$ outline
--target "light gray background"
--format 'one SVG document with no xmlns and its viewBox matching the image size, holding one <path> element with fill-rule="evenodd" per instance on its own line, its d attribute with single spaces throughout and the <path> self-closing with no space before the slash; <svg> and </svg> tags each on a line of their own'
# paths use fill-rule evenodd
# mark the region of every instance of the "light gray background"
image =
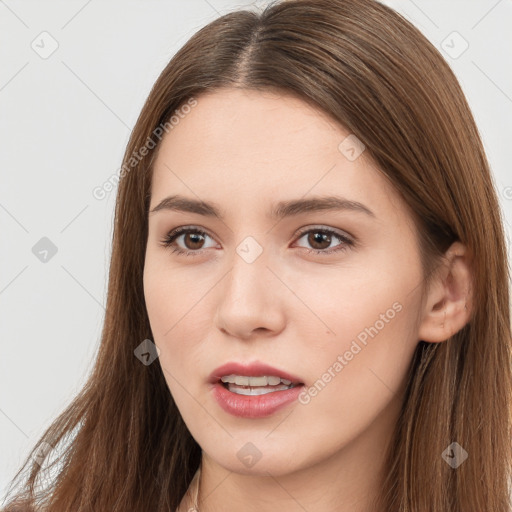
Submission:
<svg viewBox="0 0 512 512">
<path fill-rule="evenodd" d="M 83 384 L 97 350 L 103 319 L 116 189 L 101 201 L 94 198 L 91 191 L 118 171 L 128 137 L 151 86 L 166 63 L 194 32 L 221 14 L 245 6 L 261 7 L 265 1 L 203 0 L 42 1 L 0 0 L 0 208 L 2 255 L 0 270 L 0 499 L 19 464 L 42 433 Z M 475 115 L 494 174 L 510 236 L 512 213 L 512 142 L 512 3 L 508 0 L 439 1 L 423 0 L 385 1 L 413 22 L 443 54 L 457 75 Z M 50 238 L 58 252 L 44 264 L 31 250 L 42 237 Z M 56 51 L 45 59 L 39 55 L 53 45 L 58 44 Z M 465 41 L 470 46 L 457 58 Z"/>
</svg>

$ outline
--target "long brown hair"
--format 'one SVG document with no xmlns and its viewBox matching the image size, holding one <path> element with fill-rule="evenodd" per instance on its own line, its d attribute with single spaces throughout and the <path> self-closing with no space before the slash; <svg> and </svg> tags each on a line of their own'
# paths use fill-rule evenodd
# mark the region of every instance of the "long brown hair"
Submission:
<svg viewBox="0 0 512 512">
<path fill-rule="evenodd" d="M 143 273 L 152 167 L 159 144 L 155 133 L 172 130 L 171 116 L 185 115 L 183 106 L 201 100 L 201 93 L 227 87 L 261 90 L 275 89 L 301 98 L 326 112 L 363 142 L 372 158 L 411 208 L 421 241 L 426 285 L 442 254 L 455 239 L 464 243 L 472 257 L 473 293 L 471 320 L 458 332 L 443 343 L 419 342 L 411 364 L 406 394 L 390 447 L 378 511 L 417 512 L 479 511 L 510 512 L 511 426 L 511 344 L 507 255 L 499 205 L 479 133 L 463 93 L 451 69 L 420 31 L 391 9 L 372 0 L 290 0 L 271 4 L 262 14 L 242 10 L 223 15 L 197 32 L 174 56 L 155 83 L 134 128 L 126 150 L 118 189 L 106 311 L 101 344 L 90 378 L 74 400 L 45 432 L 14 479 L 30 464 L 29 476 L 5 510 L 35 510 L 38 505 L 51 512 L 120 511 L 173 511 L 177 507 L 201 461 L 201 450 L 185 425 L 169 391 L 159 361 L 145 366 L 133 353 L 143 340 L 152 339 L 143 293 Z M 468 453 L 468 458 L 455 470 L 441 455 L 455 441 Z M 49 485 L 37 485 L 47 447 L 53 448 L 46 457 L 56 453 Z M 146 156 L 134 158 L 146 146 Z"/>
</svg>

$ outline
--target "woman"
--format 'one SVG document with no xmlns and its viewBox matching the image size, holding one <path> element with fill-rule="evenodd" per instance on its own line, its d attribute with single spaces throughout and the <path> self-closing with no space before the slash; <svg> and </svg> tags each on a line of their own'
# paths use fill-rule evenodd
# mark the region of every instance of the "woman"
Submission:
<svg viewBox="0 0 512 512">
<path fill-rule="evenodd" d="M 195 34 L 167 65 L 155 84 L 135 126 L 125 154 L 118 193 L 106 316 L 100 352 L 87 385 L 42 437 L 26 485 L 4 510 L 95 511 L 279 510 L 425 512 L 510 511 L 510 431 L 511 347 L 507 259 L 499 206 L 479 134 L 464 95 L 448 65 L 421 33 L 389 8 L 370 0 L 295 0 L 272 4 L 260 15 L 243 11 L 222 16 Z M 47 488 L 31 494 L 42 467 L 63 464 Z"/>
</svg>

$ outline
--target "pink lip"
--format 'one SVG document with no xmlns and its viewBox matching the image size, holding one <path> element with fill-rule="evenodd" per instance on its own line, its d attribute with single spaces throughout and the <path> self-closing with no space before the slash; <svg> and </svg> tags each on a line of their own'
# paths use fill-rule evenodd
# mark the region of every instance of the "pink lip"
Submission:
<svg viewBox="0 0 512 512">
<path fill-rule="evenodd" d="M 277 391 L 262 395 L 240 395 L 230 391 L 219 381 L 213 385 L 213 395 L 223 410 L 235 416 L 246 418 L 259 418 L 268 416 L 274 413 L 283 407 L 297 400 L 299 395 L 303 389 L 305 385 L 298 385 L 287 390 Z"/>
<path fill-rule="evenodd" d="M 232 362 L 224 365 L 213 371 L 209 380 L 214 397 L 224 411 L 239 417 L 250 418 L 266 417 L 296 400 L 305 386 L 298 377 L 265 364 L 257 362 L 245 365 L 240 363 Z M 296 386 L 286 390 L 276 391 L 262 395 L 239 395 L 228 390 L 220 380 L 222 376 L 231 374 L 250 376 L 277 376 L 291 381 Z"/>
</svg>

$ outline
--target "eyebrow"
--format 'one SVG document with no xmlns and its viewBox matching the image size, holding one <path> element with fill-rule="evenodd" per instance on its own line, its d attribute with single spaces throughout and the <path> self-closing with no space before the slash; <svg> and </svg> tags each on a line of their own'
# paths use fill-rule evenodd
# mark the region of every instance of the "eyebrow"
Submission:
<svg viewBox="0 0 512 512">
<path fill-rule="evenodd" d="M 273 205 L 269 214 L 269 219 L 281 219 L 306 213 L 324 211 L 351 211 L 364 213 L 375 218 L 374 212 L 360 202 L 349 200 L 345 198 L 336 196 L 320 196 L 306 199 L 301 199 L 282 201 Z M 174 195 L 165 198 L 161 201 L 149 213 L 154 213 L 164 210 L 171 210 L 198 214 L 209 217 L 215 217 L 220 220 L 224 220 L 224 215 L 217 204 L 194 199 L 178 195 Z"/>
</svg>

